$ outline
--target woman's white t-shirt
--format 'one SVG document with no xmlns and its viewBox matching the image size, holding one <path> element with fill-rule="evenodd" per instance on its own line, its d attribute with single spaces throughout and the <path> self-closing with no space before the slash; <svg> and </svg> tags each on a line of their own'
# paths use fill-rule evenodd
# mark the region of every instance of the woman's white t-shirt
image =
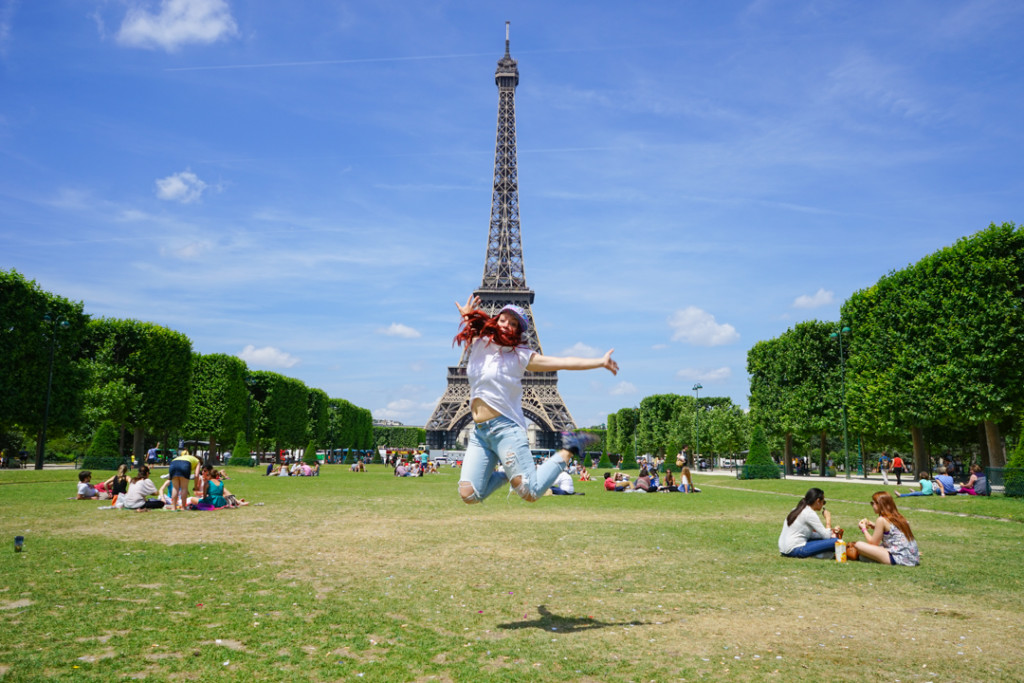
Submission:
<svg viewBox="0 0 1024 683">
<path fill-rule="evenodd" d="M 472 342 L 467 365 L 467 375 L 470 387 L 470 403 L 478 397 L 499 413 L 515 422 L 525 430 L 527 427 L 522 408 L 522 380 L 534 351 L 527 346 L 511 347 L 504 347 L 487 339 L 479 338 Z"/>
<path fill-rule="evenodd" d="M 147 495 L 157 495 L 158 491 L 153 483 L 150 479 L 146 478 L 130 484 L 123 500 L 123 507 L 126 509 L 137 509 L 143 507 Z"/>
<path fill-rule="evenodd" d="M 784 524 L 779 540 L 779 551 L 783 554 L 787 554 L 798 548 L 807 544 L 810 540 L 821 539 L 827 539 L 831 537 L 831 533 L 820 520 L 817 513 L 809 506 L 805 506 L 804 508 L 791 525 Z"/>
</svg>

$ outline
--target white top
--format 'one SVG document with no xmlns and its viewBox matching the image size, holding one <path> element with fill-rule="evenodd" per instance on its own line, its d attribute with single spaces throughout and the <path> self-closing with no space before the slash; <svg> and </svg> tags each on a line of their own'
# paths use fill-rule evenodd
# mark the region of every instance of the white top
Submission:
<svg viewBox="0 0 1024 683">
<path fill-rule="evenodd" d="M 527 426 L 522 407 L 522 380 L 534 351 L 527 346 L 511 347 L 503 347 L 487 339 L 478 338 L 473 340 L 467 364 L 467 374 L 470 387 L 470 403 L 477 397 L 502 415 L 514 421 L 526 431 Z"/>
<path fill-rule="evenodd" d="M 574 484 L 571 476 L 567 471 L 562 471 L 556 478 L 552 487 L 556 487 L 568 493 L 574 493 Z"/>
<path fill-rule="evenodd" d="M 792 525 L 784 524 L 778 543 L 780 553 L 787 554 L 804 545 L 810 540 L 821 539 L 827 539 L 831 537 L 831 533 L 823 524 L 814 510 L 809 506 L 805 506 Z"/>
<path fill-rule="evenodd" d="M 98 491 L 90 483 L 79 481 L 77 488 L 78 495 L 88 497 L 95 497 L 98 495 Z"/>
<path fill-rule="evenodd" d="M 152 481 L 146 478 L 130 484 L 123 500 L 123 507 L 127 509 L 136 509 L 140 508 L 144 505 L 147 495 L 156 495 L 158 492 Z"/>
</svg>

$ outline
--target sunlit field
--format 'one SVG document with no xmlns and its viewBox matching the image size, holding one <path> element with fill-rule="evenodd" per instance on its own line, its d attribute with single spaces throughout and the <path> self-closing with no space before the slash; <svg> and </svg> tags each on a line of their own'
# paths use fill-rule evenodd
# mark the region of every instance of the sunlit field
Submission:
<svg viewBox="0 0 1024 683">
<path fill-rule="evenodd" d="M 482 505 L 465 506 L 456 494 L 457 470 L 398 480 L 377 464 L 364 474 L 329 465 L 318 478 L 264 478 L 258 470 L 231 468 L 227 487 L 254 504 L 234 511 L 188 512 L 98 510 L 103 502 L 75 501 L 75 471 L 0 471 L 0 680 L 67 680 L 638 681 L 753 680 L 1018 681 L 1024 666 L 1020 643 L 1024 621 L 1024 502 L 1003 497 L 898 500 L 920 543 L 923 564 L 916 569 L 781 558 L 775 545 L 783 519 L 809 485 L 798 481 L 747 482 L 719 476 L 696 476 L 700 495 L 606 493 L 599 482 L 577 484 L 585 496 L 547 497 L 532 505 L 498 492 Z M 832 520 L 854 534 L 857 519 L 869 515 L 870 486 L 824 480 Z M 24 552 L 14 553 L 13 536 L 25 536 Z"/>
</svg>

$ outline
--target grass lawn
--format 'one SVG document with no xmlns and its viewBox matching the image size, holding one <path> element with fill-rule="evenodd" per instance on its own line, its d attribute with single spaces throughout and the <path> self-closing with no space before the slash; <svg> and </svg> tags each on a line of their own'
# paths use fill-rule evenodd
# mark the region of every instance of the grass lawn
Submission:
<svg viewBox="0 0 1024 683">
<path fill-rule="evenodd" d="M 457 470 L 417 479 L 396 479 L 379 465 L 362 474 L 327 465 L 319 478 L 266 478 L 249 469 L 231 468 L 228 489 L 260 506 L 220 512 L 100 511 L 98 501 L 74 501 L 76 471 L 0 471 L 0 681 L 45 680 L 578 681 L 670 681 L 723 680 L 1020 681 L 1024 670 L 1024 543 L 1024 502 L 1003 497 L 898 500 L 922 547 L 922 566 L 914 569 L 781 558 L 776 545 L 783 518 L 808 487 L 803 481 L 753 481 L 697 474 L 701 495 L 605 493 L 600 482 L 577 485 L 587 496 L 547 497 L 532 505 L 497 493 L 482 505 L 465 506 L 456 493 Z M 823 482 L 833 519 L 855 537 L 857 519 L 868 516 L 872 487 L 837 480 Z M 13 553 L 13 536 L 25 535 L 25 552 Z"/>
</svg>

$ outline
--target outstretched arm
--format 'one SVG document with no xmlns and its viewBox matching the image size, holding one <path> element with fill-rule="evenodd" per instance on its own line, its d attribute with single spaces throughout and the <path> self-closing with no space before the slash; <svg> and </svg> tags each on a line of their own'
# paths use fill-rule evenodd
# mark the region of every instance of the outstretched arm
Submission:
<svg viewBox="0 0 1024 683">
<path fill-rule="evenodd" d="M 600 368 L 605 368 L 616 375 L 620 366 L 610 357 L 615 349 L 610 349 L 602 358 L 556 357 L 546 356 L 535 353 L 527 366 L 527 370 L 537 372 L 548 372 L 562 370 L 586 370 Z"/>
</svg>

